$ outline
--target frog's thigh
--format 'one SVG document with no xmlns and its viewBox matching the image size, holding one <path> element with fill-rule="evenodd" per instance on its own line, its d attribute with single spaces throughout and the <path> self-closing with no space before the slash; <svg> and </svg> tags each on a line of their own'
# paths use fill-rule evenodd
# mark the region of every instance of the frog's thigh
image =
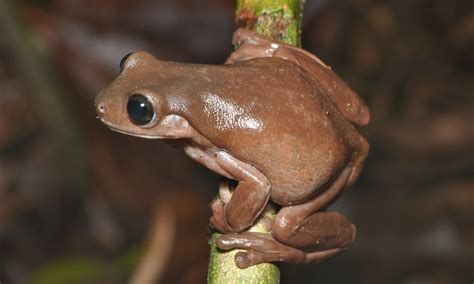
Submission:
<svg viewBox="0 0 474 284">
<path fill-rule="evenodd" d="M 350 223 L 344 216 L 336 212 L 329 212 L 323 211 L 336 197 L 345 187 L 353 169 L 349 167 L 342 171 L 338 177 L 324 192 L 305 203 L 298 205 L 281 208 L 275 219 L 272 233 L 277 240 L 287 245 L 307 251 L 338 248 L 343 248 L 351 244 L 355 236 L 355 226 Z"/>
<path fill-rule="evenodd" d="M 361 172 L 370 147 L 366 139 L 361 136 L 357 135 L 358 141 L 356 146 L 355 146 L 357 154 L 353 157 L 351 164 L 352 169 L 353 169 L 348 181 L 348 185 L 350 185 L 354 183 L 357 179 Z"/>
<path fill-rule="evenodd" d="M 355 238 L 356 230 L 355 226 L 348 221 L 343 215 L 336 212 L 319 212 L 311 215 L 306 218 L 299 224 L 292 224 L 294 228 L 286 227 L 288 230 L 281 232 L 282 228 L 276 229 L 280 231 L 275 235 L 278 235 L 278 240 L 292 247 L 298 248 L 308 252 L 339 248 L 344 248 L 350 245 Z"/>
<path fill-rule="evenodd" d="M 236 158 L 224 151 L 222 151 L 216 154 L 216 161 L 220 168 L 229 173 L 231 177 L 239 182 L 229 202 L 225 207 L 225 214 L 227 222 L 235 231 L 240 231 L 252 225 L 267 203 L 270 196 L 270 183 L 264 174 L 254 167 Z"/>
</svg>

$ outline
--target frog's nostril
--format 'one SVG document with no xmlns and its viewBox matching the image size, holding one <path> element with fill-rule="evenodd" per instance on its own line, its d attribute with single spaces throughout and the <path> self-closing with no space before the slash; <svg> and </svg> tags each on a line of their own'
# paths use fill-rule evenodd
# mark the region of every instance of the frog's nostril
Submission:
<svg viewBox="0 0 474 284">
<path fill-rule="evenodd" d="M 106 108 L 105 104 L 101 103 L 99 103 L 97 107 L 98 112 L 100 113 L 104 113 L 106 110 Z"/>
</svg>

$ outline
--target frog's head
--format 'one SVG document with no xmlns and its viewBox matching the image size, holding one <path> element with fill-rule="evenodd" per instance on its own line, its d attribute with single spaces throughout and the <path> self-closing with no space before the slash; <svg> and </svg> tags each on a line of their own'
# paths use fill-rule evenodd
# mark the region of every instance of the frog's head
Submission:
<svg viewBox="0 0 474 284">
<path fill-rule="evenodd" d="M 125 56 L 120 63 L 120 75 L 107 87 L 100 92 L 97 97 L 95 102 L 98 118 L 112 130 L 125 134 L 147 138 L 177 138 L 177 130 L 183 130 L 188 126 L 186 121 L 181 117 L 174 115 L 167 115 L 165 112 L 165 100 L 156 87 L 166 79 L 170 63 L 158 60 L 150 54 L 142 51 L 139 51 Z"/>
</svg>

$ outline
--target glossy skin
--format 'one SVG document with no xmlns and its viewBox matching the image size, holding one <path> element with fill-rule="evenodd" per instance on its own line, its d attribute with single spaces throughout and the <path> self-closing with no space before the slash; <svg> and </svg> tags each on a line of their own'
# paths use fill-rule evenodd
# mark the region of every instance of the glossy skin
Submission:
<svg viewBox="0 0 474 284">
<path fill-rule="evenodd" d="M 222 249 L 240 248 L 248 250 L 237 254 L 236 264 L 243 268 L 263 262 L 280 261 L 303 263 L 322 260 L 337 253 L 350 245 L 355 237 L 355 227 L 341 214 L 325 210 L 359 175 L 369 147 L 352 123 L 363 125 L 369 121 L 369 112 L 363 102 L 343 81 L 316 57 L 300 49 L 271 41 L 245 30 L 237 30 L 233 42 L 240 45 L 223 66 L 185 64 L 161 61 L 144 52 L 137 52 L 127 58 L 117 79 L 97 96 L 96 105 L 100 119 L 111 129 L 125 134 L 154 139 L 164 139 L 178 143 L 190 157 L 220 175 L 239 182 L 231 198 L 216 199 L 212 204 L 211 226 L 224 234 L 216 244 Z M 129 97 L 135 94 L 146 96 L 153 106 L 155 117 L 148 125 L 140 126 L 131 121 L 126 108 Z M 253 224 L 270 200 L 282 206 L 273 222 L 267 222 L 272 234 L 240 233 Z M 227 187 L 223 186 L 221 196 L 225 195 Z"/>
</svg>

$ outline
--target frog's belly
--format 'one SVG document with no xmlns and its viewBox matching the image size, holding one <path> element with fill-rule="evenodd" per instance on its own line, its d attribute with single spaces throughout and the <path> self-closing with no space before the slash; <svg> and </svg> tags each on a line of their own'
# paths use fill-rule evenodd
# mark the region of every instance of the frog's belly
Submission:
<svg viewBox="0 0 474 284">
<path fill-rule="evenodd" d="M 269 180 L 271 185 L 271 200 L 282 205 L 289 205 L 301 203 L 309 199 L 323 189 L 340 171 L 347 163 L 346 154 L 348 150 L 342 142 L 338 141 L 338 143 L 332 143 L 330 147 L 324 147 L 320 145 L 309 150 L 299 152 L 293 147 L 282 152 L 276 151 L 271 155 L 269 154 L 260 167 L 262 171 Z"/>
<path fill-rule="evenodd" d="M 319 192 L 318 187 L 309 187 L 302 190 L 296 193 L 292 192 L 292 188 L 287 189 L 278 187 L 274 188 L 272 186 L 270 200 L 273 202 L 283 206 L 297 205 L 303 203 Z"/>
<path fill-rule="evenodd" d="M 316 179 L 322 176 L 319 174 L 311 180 L 295 180 L 295 179 L 280 181 L 270 181 L 271 185 L 272 184 L 270 196 L 271 201 L 272 201 L 283 206 L 287 206 L 291 205 L 300 204 L 308 200 L 323 190 L 326 186 L 328 182 L 332 180 L 333 175 L 334 175 L 340 171 L 334 172 L 336 173 L 331 172 L 326 174 L 322 180 L 324 180 L 324 183 Z M 308 179 L 308 177 L 301 177 L 305 179 Z"/>
</svg>

